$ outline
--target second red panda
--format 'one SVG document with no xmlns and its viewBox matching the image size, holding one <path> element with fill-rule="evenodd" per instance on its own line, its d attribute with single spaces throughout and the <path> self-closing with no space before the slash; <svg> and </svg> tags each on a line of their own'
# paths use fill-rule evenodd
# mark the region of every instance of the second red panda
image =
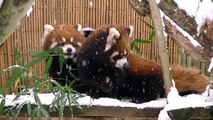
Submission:
<svg viewBox="0 0 213 120">
<path fill-rule="evenodd" d="M 118 94 L 125 98 L 130 98 L 135 102 L 144 102 L 159 98 L 165 97 L 165 93 L 163 81 L 162 70 L 162 66 L 159 64 L 150 60 L 143 58 L 140 56 L 134 53 L 130 53 L 128 56 L 129 69 L 128 74 Z M 179 66 L 171 66 L 171 70 L 172 78 L 175 82 L 175 85 L 180 95 L 185 95 L 191 93 L 201 94 L 202 93 L 206 90 L 207 86 L 210 85 L 210 81 L 208 77 L 200 74 L 200 71 L 196 69 L 192 68 L 187 68 Z"/>
<path fill-rule="evenodd" d="M 88 37 L 85 42 L 79 50 L 78 55 L 78 64 L 79 76 L 82 81 L 87 85 L 92 88 L 99 89 L 100 92 L 92 91 L 91 95 L 95 94 L 95 96 L 104 97 L 114 97 L 120 99 L 126 98 L 131 100 L 131 101 L 139 103 L 157 99 L 165 96 L 164 86 L 162 74 L 162 69 L 160 64 L 144 58 L 130 51 L 130 39 L 133 32 L 133 27 L 109 26 L 103 26 L 99 28 Z M 203 93 L 208 85 L 210 85 L 210 80 L 205 76 L 200 74 L 199 70 L 191 68 L 186 68 L 178 66 L 171 66 L 171 73 L 175 82 L 176 87 L 180 94 L 184 94 L 193 92 L 198 94 Z"/>
</svg>

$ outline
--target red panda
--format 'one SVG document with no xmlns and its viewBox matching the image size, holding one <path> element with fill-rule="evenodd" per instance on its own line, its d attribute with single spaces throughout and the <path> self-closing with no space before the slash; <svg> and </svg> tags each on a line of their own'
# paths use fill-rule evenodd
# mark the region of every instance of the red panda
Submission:
<svg viewBox="0 0 213 120">
<path fill-rule="evenodd" d="M 77 62 L 78 68 L 78 72 L 80 80 L 81 81 L 90 87 L 90 90 L 88 94 L 93 97 L 107 96 L 110 97 L 114 96 L 116 92 L 116 89 L 118 89 L 118 86 L 122 84 L 124 79 L 126 76 L 128 64 L 127 59 L 127 55 L 129 50 L 128 44 L 125 43 L 129 40 L 128 34 L 129 35 L 130 30 L 131 29 L 117 26 L 102 26 L 95 31 L 88 37 L 86 39 L 82 46 L 78 51 L 77 56 L 78 61 Z M 121 48 L 122 45 L 125 49 Z"/>
<path fill-rule="evenodd" d="M 162 70 L 162 66 L 159 64 L 150 60 L 143 58 L 140 56 L 134 53 L 130 53 L 128 56 L 129 71 L 122 88 L 120 90 L 118 94 L 123 97 L 130 98 L 135 102 L 145 102 L 159 98 L 165 97 L 165 92 L 163 82 Z M 210 85 L 210 81 L 208 77 L 200 74 L 200 71 L 196 69 L 192 68 L 187 68 L 179 66 L 171 66 L 171 73 L 172 77 L 175 82 L 175 85 L 180 95 L 185 95 L 191 93 L 201 94 L 205 91 L 207 86 Z M 126 89 L 128 85 L 129 89 Z"/>
<path fill-rule="evenodd" d="M 80 24 L 76 25 L 66 25 L 64 24 L 53 26 L 47 24 L 47 25 L 44 26 L 43 47 L 43 50 L 46 50 L 56 48 L 60 48 L 62 49 L 64 54 L 64 58 L 62 70 L 60 69 L 59 60 L 60 59 L 58 54 L 54 52 L 52 53 L 51 53 L 53 60 L 50 67 L 49 72 L 48 70 L 50 77 L 51 77 L 63 86 L 67 84 L 68 85 L 76 79 L 74 76 L 78 77 L 77 72 L 77 59 L 76 55 L 77 49 L 79 49 L 84 41 L 87 34 L 87 31 L 91 33 L 92 29 L 85 29 L 87 30 L 82 29 L 81 25 Z"/>
<path fill-rule="evenodd" d="M 147 59 L 143 58 L 135 53 L 131 52 L 130 47 L 131 36 L 133 32 L 133 27 L 109 26 L 103 26 L 99 28 L 88 37 L 85 42 L 79 50 L 77 55 L 78 59 L 77 63 L 79 76 L 81 81 L 92 88 L 98 89 L 100 92 L 91 91 L 90 95 L 94 95 L 95 97 L 99 97 L 103 96 L 108 97 L 114 97 L 120 99 L 124 98 L 129 99 L 133 102 L 141 103 L 159 98 L 165 97 L 164 85 L 163 81 L 161 65 L 157 63 Z M 199 74 L 199 70 L 191 68 L 186 68 L 178 66 L 171 66 L 171 73 L 175 82 L 176 87 L 180 94 L 186 94 L 192 92 L 200 94 L 204 92 L 209 84 L 210 86 L 210 80 L 206 76 Z"/>
</svg>

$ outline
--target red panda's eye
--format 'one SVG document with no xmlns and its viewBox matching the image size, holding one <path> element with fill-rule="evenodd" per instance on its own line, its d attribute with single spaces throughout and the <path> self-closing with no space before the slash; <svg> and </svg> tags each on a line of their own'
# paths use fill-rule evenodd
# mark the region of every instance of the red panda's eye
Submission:
<svg viewBox="0 0 213 120">
<path fill-rule="evenodd" d="M 75 42 L 72 43 L 73 47 L 79 47 L 79 45 Z"/>
<path fill-rule="evenodd" d="M 63 46 L 65 43 L 66 42 L 60 41 L 59 40 L 58 45 Z"/>
</svg>

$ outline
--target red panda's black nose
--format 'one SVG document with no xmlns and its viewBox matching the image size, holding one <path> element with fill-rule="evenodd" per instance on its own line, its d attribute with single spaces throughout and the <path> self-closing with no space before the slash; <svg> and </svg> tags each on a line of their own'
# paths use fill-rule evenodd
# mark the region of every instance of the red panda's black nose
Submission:
<svg viewBox="0 0 213 120">
<path fill-rule="evenodd" d="M 71 48 L 67 48 L 67 52 L 70 53 L 72 52 L 72 49 Z"/>
</svg>

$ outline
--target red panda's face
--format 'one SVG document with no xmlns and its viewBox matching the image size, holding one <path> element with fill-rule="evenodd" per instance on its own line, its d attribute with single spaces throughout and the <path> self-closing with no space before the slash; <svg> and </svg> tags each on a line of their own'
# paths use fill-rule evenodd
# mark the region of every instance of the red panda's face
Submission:
<svg viewBox="0 0 213 120">
<path fill-rule="evenodd" d="M 127 63 L 128 65 L 127 57 L 130 50 L 129 51 L 130 45 L 130 38 L 132 35 L 133 31 L 133 27 L 132 26 L 126 27 L 114 26 L 109 28 L 108 29 L 109 33 L 107 38 L 106 39 L 105 50 L 104 50 L 107 54 L 110 62 L 111 64 L 118 68 L 121 68 L 126 67 Z"/>
<path fill-rule="evenodd" d="M 81 25 L 73 26 L 63 25 L 59 25 L 55 27 L 54 27 L 50 25 L 45 25 L 44 36 L 44 46 L 43 44 L 44 50 L 45 50 L 57 47 L 61 47 L 63 51 L 65 59 L 66 58 L 72 58 L 76 56 L 76 52 L 79 47 L 81 47 L 81 45 L 85 38 L 81 33 L 80 31 L 81 29 Z"/>
<path fill-rule="evenodd" d="M 95 87 L 107 93 L 111 92 L 111 91 L 116 89 L 116 86 L 121 84 L 125 77 L 126 77 L 128 69 L 128 62 L 127 60 L 128 54 L 130 50 L 130 39 L 133 29 L 132 27 L 110 26 L 103 26 L 99 28 L 88 37 L 82 46 L 78 51 L 78 62 L 77 60 L 78 67 L 78 71 L 80 79 L 87 84 L 93 87 Z"/>
</svg>

